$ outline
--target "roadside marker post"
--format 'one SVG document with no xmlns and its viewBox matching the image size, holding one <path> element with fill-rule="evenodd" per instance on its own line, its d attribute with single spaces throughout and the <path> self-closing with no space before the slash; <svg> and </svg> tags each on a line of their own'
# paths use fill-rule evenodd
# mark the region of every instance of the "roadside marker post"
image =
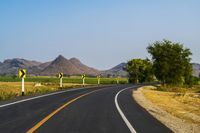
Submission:
<svg viewBox="0 0 200 133">
<path fill-rule="evenodd" d="M 22 80 L 22 96 L 24 96 L 25 87 L 24 82 L 24 78 L 26 78 L 26 69 L 23 69 L 19 70 L 19 78 L 23 79 Z"/>
<path fill-rule="evenodd" d="M 83 74 L 82 76 L 83 84 L 83 88 L 85 85 L 85 74 Z"/>
<path fill-rule="evenodd" d="M 64 86 L 62 84 L 63 75 L 65 75 L 63 73 L 59 73 L 58 77 L 60 78 L 60 87 Z"/>
<path fill-rule="evenodd" d="M 119 84 L 119 75 L 117 78 L 117 84 Z"/>
<path fill-rule="evenodd" d="M 100 85 L 100 75 L 97 76 L 98 81 L 98 85 Z"/>
</svg>

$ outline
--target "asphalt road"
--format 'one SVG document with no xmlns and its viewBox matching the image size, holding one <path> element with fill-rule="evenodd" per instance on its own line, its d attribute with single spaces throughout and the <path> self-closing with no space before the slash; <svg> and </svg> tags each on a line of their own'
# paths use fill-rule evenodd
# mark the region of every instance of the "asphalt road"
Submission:
<svg viewBox="0 0 200 133">
<path fill-rule="evenodd" d="M 133 99 L 131 95 L 133 89 L 137 89 L 139 86 L 121 85 L 116 86 L 85 89 L 64 92 L 34 99 L 17 103 L 4 105 L 0 105 L 0 133 L 22 133 L 26 132 L 47 133 L 128 133 L 132 132 L 143 133 L 168 133 L 173 132 L 155 119 L 146 111 L 137 104 Z"/>
</svg>

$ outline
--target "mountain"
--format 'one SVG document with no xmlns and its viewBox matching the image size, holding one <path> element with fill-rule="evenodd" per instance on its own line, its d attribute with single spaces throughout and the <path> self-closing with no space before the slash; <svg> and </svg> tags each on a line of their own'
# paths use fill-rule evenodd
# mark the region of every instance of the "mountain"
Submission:
<svg viewBox="0 0 200 133">
<path fill-rule="evenodd" d="M 88 75 L 95 76 L 100 73 L 99 72 L 99 71 L 93 68 L 87 66 L 82 63 L 81 62 L 81 61 L 76 58 L 67 59 L 61 55 L 59 55 L 55 60 L 43 63 L 35 61 L 31 61 L 23 59 L 16 58 L 12 59 L 9 59 L 5 60 L 2 64 L 0 61 L 0 75 L 10 75 L 17 74 L 19 69 L 27 69 L 27 74 L 32 75 L 55 75 L 61 72 L 62 72 L 67 75 L 79 75 L 84 74 Z"/>
<path fill-rule="evenodd" d="M 35 66 L 41 64 L 40 62 L 35 61 L 31 61 L 23 59 L 17 58 L 13 58 L 15 59 L 8 59 L 3 62 L 4 65 L 8 65 L 8 67 L 24 67 Z"/>
<path fill-rule="evenodd" d="M 122 63 L 110 69 L 110 71 L 117 72 L 121 71 L 125 71 L 127 64 L 128 63 Z"/>
<path fill-rule="evenodd" d="M 200 64 L 196 63 L 192 63 L 193 69 L 193 76 L 198 77 L 200 77 Z"/>
<path fill-rule="evenodd" d="M 102 75 L 105 76 L 118 76 L 116 75 L 122 76 L 126 76 L 129 74 L 123 69 L 126 68 L 127 63 L 126 65 L 126 63 L 122 63 L 108 70 L 104 71 L 102 71 Z M 200 64 L 196 63 L 192 63 L 193 71 L 193 76 L 198 77 L 200 77 Z"/>
<path fill-rule="evenodd" d="M 79 59 L 75 58 L 71 58 L 69 61 L 78 68 L 80 68 L 78 69 L 82 72 L 80 73 L 87 73 L 89 75 L 98 75 L 99 73 L 99 71 L 93 68 L 87 66 L 82 63 L 81 62 Z"/>
<path fill-rule="evenodd" d="M 125 71 L 127 64 L 128 63 L 120 63 L 120 64 L 108 70 L 102 71 L 101 73 L 102 75 L 107 77 L 112 76 L 120 76 L 124 77 L 128 76 L 128 74 L 126 70 Z"/>
<path fill-rule="evenodd" d="M 27 69 L 30 67 L 36 66 L 42 63 L 35 61 L 24 60 L 26 59 L 13 58 L 15 59 L 9 59 L 5 60 L 2 64 L 1 62 L 0 69 L 0 74 L 16 74 L 18 73 L 18 69 L 22 68 Z"/>
<path fill-rule="evenodd" d="M 53 61 L 49 61 L 49 62 L 42 63 L 39 65 L 37 66 L 42 69 L 43 69 L 50 65 L 52 62 Z"/>
<path fill-rule="evenodd" d="M 77 67 L 64 57 L 61 55 L 59 55 L 56 59 L 49 64 L 43 71 L 42 69 L 41 75 L 55 75 L 59 73 L 59 72 L 63 72 L 64 74 L 69 75 L 82 74 L 82 73 Z"/>
<path fill-rule="evenodd" d="M 118 65 L 109 70 L 103 72 L 105 73 L 103 74 L 110 75 L 116 74 L 122 76 L 126 76 L 129 74 L 123 69 L 126 68 L 127 63 L 126 65 L 126 63 L 122 63 Z M 200 77 L 200 64 L 196 63 L 192 63 L 193 71 L 193 76 L 198 77 Z"/>
<path fill-rule="evenodd" d="M 78 75 L 85 74 L 94 76 L 98 74 L 99 72 L 99 71 L 93 68 L 87 66 L 80 62 L 81 61 L 75 58 L 67 59 L 61 55 L 59 55 L 56 59 L 49 64 L 40 74 L 43 75 L 54 75 L 60 72 L 62 72 L 67 75 Z"/>
<path fill-rule="evenodd" d="M 104 71 L 102 71 L 102 75 L 105 76 L 128 76 L 128 73 L 123 69 L 126 68 L 127 63 L 122 63 L 108 70 Z M 193 76 L 198 77 L 200 77 L 200 64 L 196 63 L 192 63 L 193 71 Z"/>
<path fill-rule="evenodd" d="M 32 61 L 24 59 L 16 58 L 12 59 L 8 59 L 3 62 L 0 62 L 0 75 L 9 75 L 18 74 L 18 70 L 24 68 L 22 69 L 27 69 L 27 74 L 32 75 L 43 75 L 52 76 L 57 74 L 60 72 L 62 72 L 67 75 L 79 75 L 84 74 L 92 76 L 96 76 L 96 75 L 100 74 L 103 76 L 109 77 L 112 76 L 120 76 L 124 77 L 129 75 L 128 74 L 125 70 L 127 63 L 122 63 L 108 70 L 103 71 L 99 71 L 96 69 L 89 67 L 81 62 L 79 59 L 75 58 L 67 59 L 61 55 L 59 55 L 55 60 L 43 63 L 36 61 Z M 192 64 L 193 68 L 193 76 L 198 77 L 200 76 L 200 64 L 194 63 Z"/>
</svg>

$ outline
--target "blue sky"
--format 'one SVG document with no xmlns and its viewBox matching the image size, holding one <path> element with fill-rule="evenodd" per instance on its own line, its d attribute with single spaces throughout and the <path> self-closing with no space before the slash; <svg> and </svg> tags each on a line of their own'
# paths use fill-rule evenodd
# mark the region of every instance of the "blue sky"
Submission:
<svg viewBox="0 0 200 133">
<path fill-rule="evenodd" d="M 60 54 L 64 55 L 66 58 L 77 57 L 84 63 L 90 66 L 100 69 L 107 69 L 132 58 L 145 58 L 149 56 L 145 49 L 149 44 L 157 40 L 168 39 L 172 41 L 183 43 L 185 47 L 190 48 L 193 53 L 193 62 L 200 62 L 200 8 L 199 10 L 200 1 L 198 0 L 141 0 L 58 0 L 0 0 L 0 61 L 9 58 L 13 58 L 15 57 L 41 61 L 42 62 L 52 60 Z"/>
</svg>

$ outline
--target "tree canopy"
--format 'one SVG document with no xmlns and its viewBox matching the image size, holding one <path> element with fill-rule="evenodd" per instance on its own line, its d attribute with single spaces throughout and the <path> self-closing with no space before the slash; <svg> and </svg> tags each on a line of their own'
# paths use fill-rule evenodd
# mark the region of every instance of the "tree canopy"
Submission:
<svg viewBox="0 0 200 133">
<path fill-rule="evenodd" d="M 127 70 L 129 74 L 129 81 L 132 83 L 138 83 L 138 82 L 140 83 L 145 82 L 152 81 L 153 77 L 152 69 L 152 65 L 150 61 L 146 59 L 147 60 L 139 59 L 133 59 L 129 61 L 128 60 Z"/>
<path fill-rule="evenodd" d="M 154 73 L 157 79 L 163 82 L 163 83 L 176 84 L 185 84 L 183 83 L 189 84 L 191 79 L 192 71 L 192 66 L 190 63 L 191 59 L 190 57 L 192 54 L 188 48 L 184 48 L 182 44 L 178 43 L 174 43 L 170 41 L 166 40 L 160 41 L 162 42 L 157 41 L 147 47 L 148 53 L 152 56 L 153 68 Z"/>
</svg>

